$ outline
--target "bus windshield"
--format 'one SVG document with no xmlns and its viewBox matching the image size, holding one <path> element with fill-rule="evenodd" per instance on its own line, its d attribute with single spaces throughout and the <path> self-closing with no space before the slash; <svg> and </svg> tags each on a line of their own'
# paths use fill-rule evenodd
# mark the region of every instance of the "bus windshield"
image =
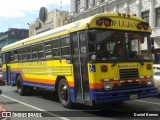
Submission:
<svg viewBox="0 0 160 120">
<path fill-rule="evenodd" d="M 148 60 L 152 60 L 150 42 L 150 34 L 143 33 L 137 32 L 116 31 L 103 30 L 90 30 L 88 33 L 89 38 L 88 42 L 89 52 L 89 60 L 92 61 L 121 61 L 128 60 L 135 61 L 139 61 L 143 63 L 143 61 Z"/>
</svg>

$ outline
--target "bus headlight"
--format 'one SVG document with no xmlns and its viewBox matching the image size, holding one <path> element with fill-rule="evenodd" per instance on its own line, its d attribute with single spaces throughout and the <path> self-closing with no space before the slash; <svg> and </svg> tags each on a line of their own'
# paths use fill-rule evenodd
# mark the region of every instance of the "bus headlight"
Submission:
<svg viewBox="0 0 160 120">
<path fill-rule="evenodd" d="M 104 89 L 107 90 L 111 90 L 112 88 L 112 84 L 107 82 L 108 83 L 104 83 Z"/>
<path fill-rule="evenodd" d="M 147 85 L 149 86 L 153 86 L 154 84 L 152 80 L 147 80 Z"/>
</svg>

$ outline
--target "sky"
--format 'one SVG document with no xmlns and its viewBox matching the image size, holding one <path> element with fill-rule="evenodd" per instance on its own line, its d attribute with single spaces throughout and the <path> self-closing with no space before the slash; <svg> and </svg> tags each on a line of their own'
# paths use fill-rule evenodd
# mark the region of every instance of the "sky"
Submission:
<svg viewBox="0 0 160 120">
<path fill-rule="evenodd" d="M 61 5 L 62 6 L 62 9 L 70 12 L 70 0 L 6 0 L 0 0 L 0 32 L 4 32 L 8 30 L 8 28 L 23 28 L 28 29 L 29 27 L 27 23 L 31 24 L 33 22 L 39 17 L 39 11 L 41 7 L 46 7 L 48 10 L 49 11 L 57 9 L 61 9 Z M 61 2 L 61 1 L 62 1 L 62 5 Z"/>
</svg>

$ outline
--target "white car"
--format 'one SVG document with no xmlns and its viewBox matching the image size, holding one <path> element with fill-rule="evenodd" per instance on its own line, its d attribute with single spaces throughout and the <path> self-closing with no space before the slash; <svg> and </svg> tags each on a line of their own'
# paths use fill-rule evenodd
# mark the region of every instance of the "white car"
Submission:
<svg viewBox="0 0 160 120">
<path fill-rule="evenodd" d="M 158 92 L 160 93 L 160 70 L 156 70 L 154 73 L 154 83 L 157 88 L 158 88 Z"/>
<path fill-rule="evenodd" d="M 160 64 L 153 64 L 154 74 L 156 71 L 160 71 Z"/>
</svg>

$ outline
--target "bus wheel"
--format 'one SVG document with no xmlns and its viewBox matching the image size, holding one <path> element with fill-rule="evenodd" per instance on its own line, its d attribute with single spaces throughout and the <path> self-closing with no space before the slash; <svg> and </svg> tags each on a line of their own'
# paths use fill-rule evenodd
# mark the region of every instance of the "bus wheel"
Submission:
<svg viewBox="0 0 160 120">
<path fill-rule="evenodd" d="M 68 83 L 67 82 L 65 79 L 61 79 L 58 86 L 58 95 L 60 103 L 66 108 L 71 108 L 72 105 L 70 92 Z"/>
<path fill-rule="evenodd" d="M 22 96 L 26 94 L 26 89 L 24 85 L 22 84 L 22 80 L 21 76 L 18 76 L 17 79 L 17 92 L 20 93 L 18 94 Z"/>
</svg>

